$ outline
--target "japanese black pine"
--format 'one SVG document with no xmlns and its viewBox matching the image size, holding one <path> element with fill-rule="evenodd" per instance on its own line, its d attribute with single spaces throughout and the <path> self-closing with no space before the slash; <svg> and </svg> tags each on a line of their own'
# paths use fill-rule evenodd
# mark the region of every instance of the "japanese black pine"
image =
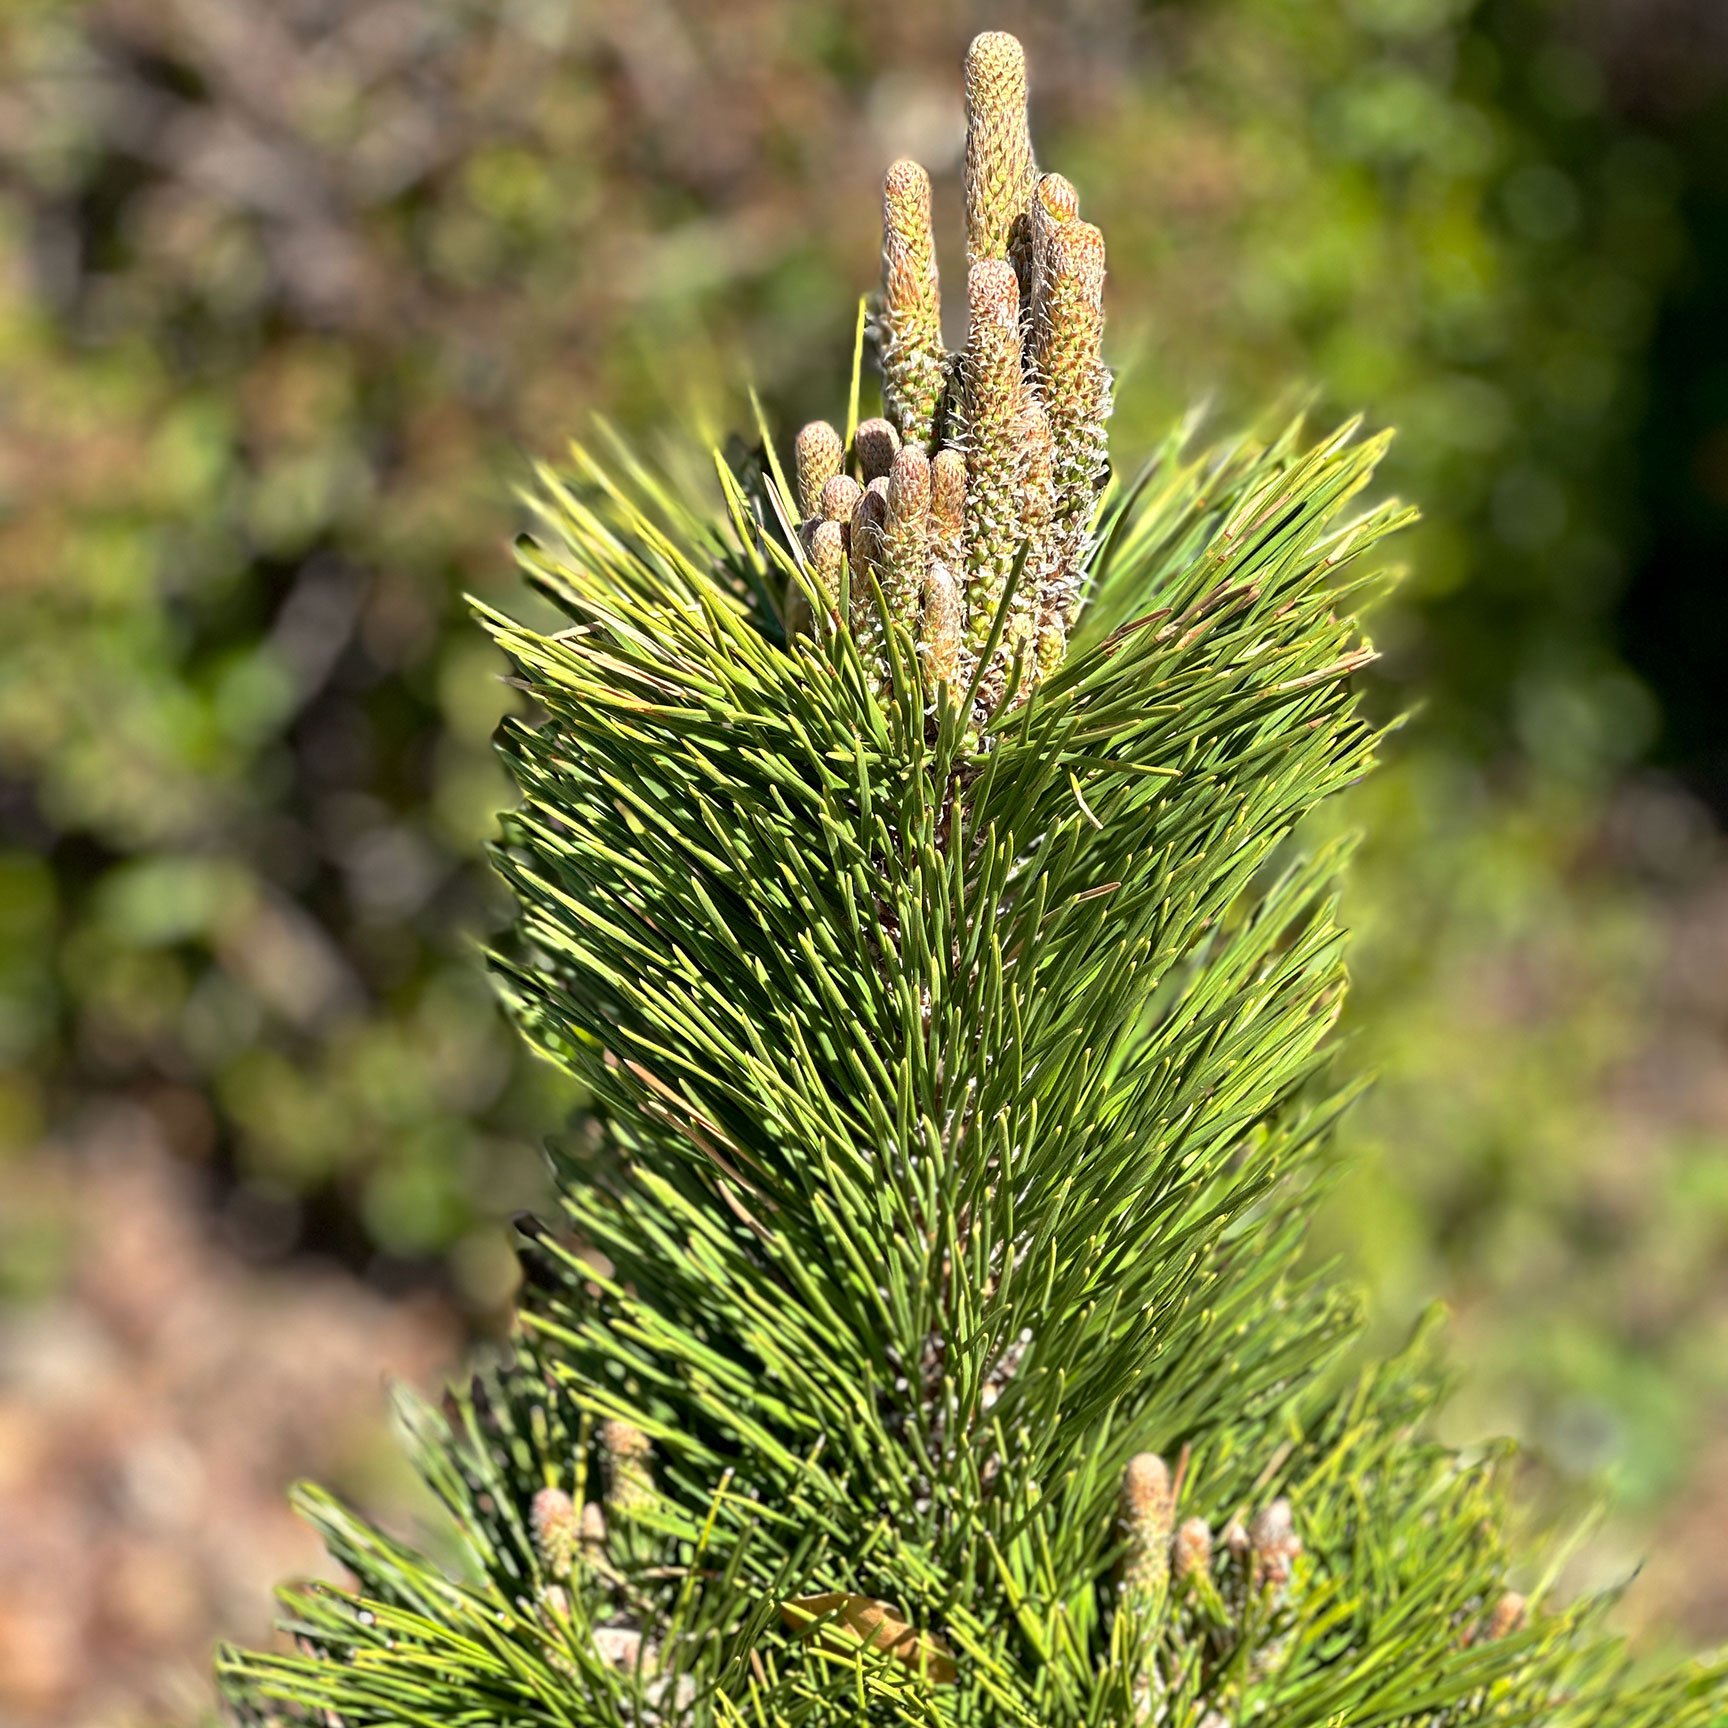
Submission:
<svg viewBox="0 0 1728 1728">
<path fill-rule="evenodd" d="M 1458 1456 L 1425 1432 L 1441 1386 L 1430 1341 L 1367 1371 L 1348 1366 L 1356 1298 L 1301 1253 L 1343 1088 L 1327 1056 L 1346 985 L 1335 905 L 1345 849 L 1304 846 L 1304 818 L 1366 770 L 1376 741 L 1352 694 L 1381 544 L 1409 512 L 1362 501 L 1383 441 L 1292 425 L 1202 448 L 1184 425 L 1140 466 L 1109 466 L 1103 240 L 1069 181 L 1034 165 L 1020 44 L 986 33 L 966 57 L 964 339 L 946 346 L 928 175 L 908 161 L 886 172 L 882 290 L 872 325 L 883 413 L 861 419 L 858 357 L 844 424 L 804 427 L 785 473 L 773 444 L 715 463 L 713 510 L 612 438 L 543 476 L 521 563 L 568 624 L 548 634 L 481 610 L 533 712 L 500 734 L 520 795 L 496 851 L 522 912 L 497 974 L 526 1037 L 589 1088 L 594 1116 L 557 1157 L 563 1215 L 528 1226 L 518 1341 L 442 1411 L 406 1401 L 405 1429 L 448 1523 L 411 1547 L 310 1488 L 299 1499 L 353 1582 L 285 1591 L 290 1654 L 223 1653 L 224 1685 L 246 1719 L 352 1728 L 689 1723 L 1360 1727 L 1703 1728 L 1728 1714 L 1721 1669 L 1637 1678 L 1591 1604 L 1554 1606 L 1506 1551 L 1502 1455 Z"/>
</svg>

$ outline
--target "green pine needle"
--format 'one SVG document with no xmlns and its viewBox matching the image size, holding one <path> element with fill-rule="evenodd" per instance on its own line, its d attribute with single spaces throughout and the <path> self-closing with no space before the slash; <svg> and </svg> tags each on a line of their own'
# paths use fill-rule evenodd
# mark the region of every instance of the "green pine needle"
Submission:
<svg viewBox="0 0 1728 1728">
<path fill-rule="evenodd" d="M 544 474 L 524 570 L 570 621 L 550 635 L 477 607 L 540 719 L 505 724 L 499 744 L 521 791 L 496 856 L 523 909 L 517 940 L 492 961 L 526 1034 L 593 1091 L 609 1129 L 606 1162 L 566 1159 L 564 1233 L 537 1238 L 517 1355 L 481 1376 L 451 1421 L 411 1403 L 403 1416 L 420 1469 L 451 1519 L 453 1572 L 308 1489 L 299 1503 L 359 1585 L 288 1593 L 298 1655 L 222 1654 L 223 1683 L 243 1711 L 363 1724 L 888 1721 L 1055 1724 L 1264 1720 L 1283 1727 L 1474 1722 L 1697 1728 L 1720 1719 L 1719 1669 L 1640 1684 L 1588 1605 L 1490 1640 L 1475 1635 L 1505 1586 L 1503 1459 L 1467 1464 L 1421 1436 L 1438 1393 L 1429 1343 L 1355 1381 L 1340 1375 L 1358 1309 L 1329 1279 L 1293 1272 L 1339 1102 L 1326 1055 L 1344 984 L 1335 902 L 1346 848 L 1304 856 L 1295 839 L 1313 807 L 1367 770 L 1376 742 L 1350 691 L 1380 543 L 1409 513 L 1356 505 L 1383 445 L 1345 428 L 1310 445 L 1296 425 L 1198 453 L 1181 432 L 1104 507 L 1086 608 L 1063 666 L 969 748 L 956 704 L 932 730 L 919 700 L 883 699 L 844 632 L 786 642 L 760 574 L 796 568 L 783 477 L 768 465 L 751 489 L 723 462 L 718 520 L 629 457 Z M 1189 1458 L 1180 1511 L 1222 1531 L 1280 1495 L 1295 1509 L 1303 1548 L 1284 1596 L 1254 1595 L 1240 1557 L 1141 1624 L 1116 1607 L 1114 1502 L 1126 1459 L 1147 1447 Z M 599 1504 L 598 1426 L 621 1419 L 653 1445 L 653 1494 L 561 1583 L 542 1572 L 528 1507 L 548 1484 Z M 954 1667 L 950 1681 L 859 1638 L 797 1630 L 783 1605 L 813 1599 L 880 1603 Z"/>
</svg>

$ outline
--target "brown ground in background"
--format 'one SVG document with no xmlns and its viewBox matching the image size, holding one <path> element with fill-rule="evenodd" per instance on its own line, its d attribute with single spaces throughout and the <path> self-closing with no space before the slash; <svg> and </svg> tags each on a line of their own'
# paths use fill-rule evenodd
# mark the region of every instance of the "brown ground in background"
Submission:
<svg viewBox="0 0 1728 1728">
<path fill-rule="evenodd" d="M 454 1318 L 426 1299 L 388 1301 L 346 1274 L 301 1264 L 282 1270 L 250 1268 L 221 1244 L 195 1184 L 169 1162 L 142 1115 L 111 1116 L 25 1172 L 7 1171 L 8 1204 L 25 1197 L 26 1186 L 70 1188 L 83 1248 L 68 1286 L 51 1304 L 0 1317 L 0 1723 L 10 1728 L 155 1722 L 191 1725 L 209 1705 L 209 1654 L 214 1637 L 265 1638 L 273 1586 L 282 1576 L 320 1569 L 319 1547 L 286 1508 L 285 1486 L 310 1473 L 377 1503 L 401 1505 L 405 1487 L 384 1432 L 386 1376 L 434 1386 L 460 1346 Z"/>
</svg>

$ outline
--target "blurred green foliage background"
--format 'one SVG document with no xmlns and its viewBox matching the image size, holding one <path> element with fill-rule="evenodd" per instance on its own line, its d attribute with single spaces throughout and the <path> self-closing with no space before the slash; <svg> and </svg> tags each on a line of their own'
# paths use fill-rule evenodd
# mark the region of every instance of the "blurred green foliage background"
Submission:
<svg viewBox="0 0 1728 1728">
<path fill-rule="evenodd" d="M 1296 385 L 1401 430 L 1391 481 L 1425 509 L 1403 598 L 1378 621 L 1381 708 L 1420 710 L 1348 817 L 1365 827 L 1356 1056 L 1385 1077 L 1349 1128 L 1357 1159 L 1328 1215 L 1326 1238 L 1372 1275 L 1392 1324 L 1438 1289 L 1454 1299 L 1476 1376 L 1457 1422 L 1513 1427 L 1574 1475 L 1616 1474 L 1642 1508 L 1687 1491 L 1728 1391 L 1728 1013 L 1709 958 L 1728 957 L 1720 846 L 1708 809 L 1728 790 L 1728 738 L 1715 697 L 1728 617 L 1719 597 L 1728 510 L 1728 15 L 1715 0 L 1084 0 L 1065 6 L 658 0 L 8 0 L 0 32 L 0 1155 L 15 1166 L 116 1097 L 148 1110 L 181 1158 L 215 1172 L 231 1231 L 254 1254 L 335 1253 L 386 1284 L 433 1277 L 484 1318 L 509 1296 L 502 1213 L 538 1194 L 537 1142 L 574 1102 L 520 1053 L 492 1007 L 475 948 L 506 914 L 478 856 L 505 793 L 488 738 L 509 697 L 462 609 L 465 590 L 512 601 L 513 486 L 595 411 L 642 431 L 697 412 L 723 430 L 747 370 L 783 427 L 839 409 L 856 294 L 875 279 L 877 181 L 894 154 L 916 154 L 937 174 L 939 219 L 956 232 L 959 53 L 977 27 L 1016 28 L 1030 46 L 1041 158 L 1073 177 L 1110 240 L 1123 459 L 1204 393 L 1225 421 Z M 22 1204 L 0 1217 L 0 1290 L 21 1301 L 54 1285 L 73 1220 Z"/>
</svg>

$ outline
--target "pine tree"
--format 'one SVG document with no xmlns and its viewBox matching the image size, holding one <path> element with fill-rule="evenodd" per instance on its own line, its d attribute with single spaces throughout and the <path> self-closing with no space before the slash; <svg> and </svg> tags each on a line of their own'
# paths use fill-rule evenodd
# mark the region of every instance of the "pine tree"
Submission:
<svg viewBox="0 0 1728 1728">
<path fill-rule="evenodd" d="M 551 635 L 482 613 L 539 719 L 505 724 L 500 744 L 522 793 L 496 854 L 522 915 L 498 975 L 527 1037 L 592 1091 L 595 1121 L 556 1155 L 564 1217 L 524 1224 L 527 1285 L 516 1346 L 439 1411 L 405 1399 L 404 1430 L 449 1525 L 410 1547 L 308 1487 L 298 1501 L 356 1583 L 284 1591 L 295 1654 L 222 1653 L 220 1674 L 243 1720 L 341 1725 L 918 1722 L 1359 1728 L 1392 1723 L 1694 1728 L 1728 1719 L 1728 1670 L 1704 1666 L 1644 1679 L 1599 1623 L 1603 1608 L 1520 1596 L 1504 1536 L 1506 1455 L 1459 1456 L 1426 1434 L 1443 1382 L 1430 1328 L 1390 1364 L 1348 1368 L 1357 1302 L 1300 1252 L 1346 1093 L 1327 1057 L 1345 986 L 1336 906 L 1344 849 L 1303 846 L 1304 817 L 1367 769 L 1376 741 L 1351 692 L 1380 544 L 1410 513 L 1360 504 L 1383 441 L 1288 426 L 1201 450 L 1185 425 L 1126 484 L 1106 471 L 1102 240 L 1067 181 L 1033 167 L 1020 45 L 988 33 L 968 51 L 966 338 L 944 349 L 927 176 L 903 162 L 885 180 L 883 294 L 875 322 L 885 414 L 860 422 L 857 355 L 847 429 L 805 427 L 788 480 L 773 449 L 715 465 L 724 509 L 711 514 L 619 442 L 541 476 L 539 533 L 519 548 L 530 579 L 570 620 Z"/>
</svg>

